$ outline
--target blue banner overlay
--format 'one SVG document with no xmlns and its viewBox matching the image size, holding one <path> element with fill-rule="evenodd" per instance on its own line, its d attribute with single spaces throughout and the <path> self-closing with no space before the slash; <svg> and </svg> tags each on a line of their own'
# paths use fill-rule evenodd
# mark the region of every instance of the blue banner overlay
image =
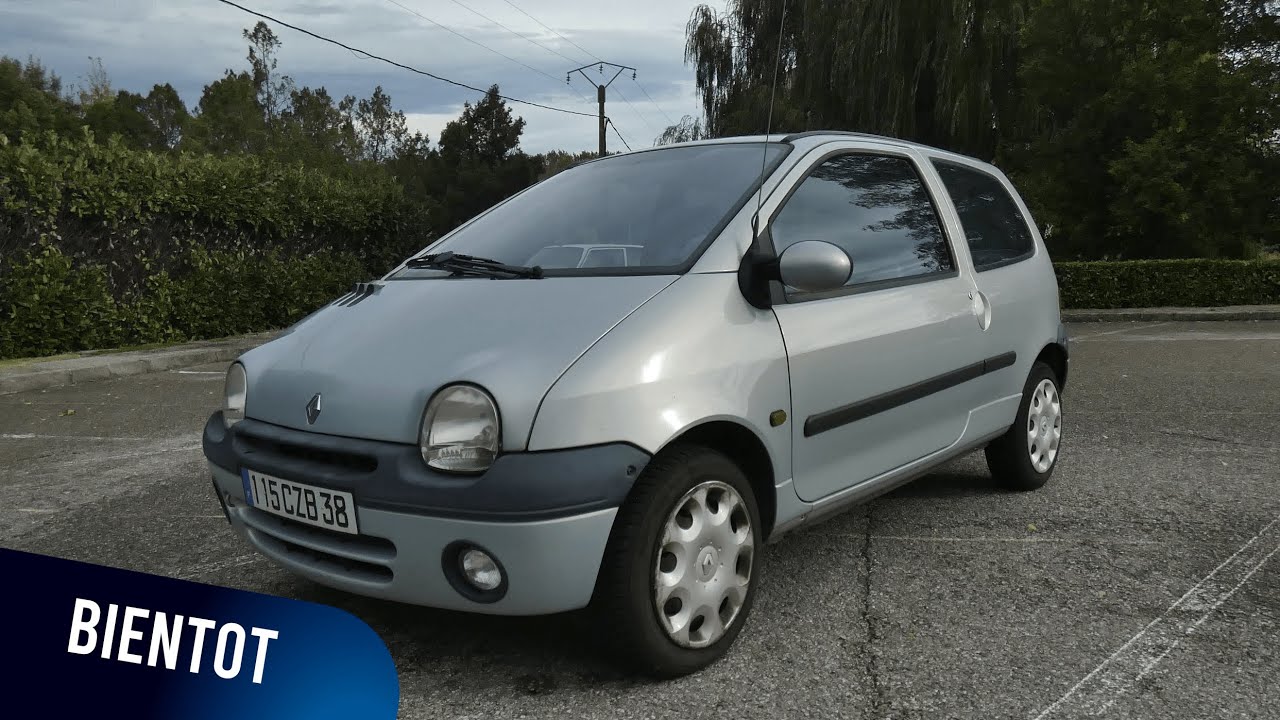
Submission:
<svg viewBox="0 0 1280 720">
<path fill-rule="evenodd" d="M 322 605 L 26 553 L 0 548 L 0 577 L 4 578 L 0 601 L 0 634 L 6 648 L 3 675 L 7 691 L 0 713 L 8 717 L 104 717 L 209 719 L 250 718 L 395 718 L 400 691 L 395 666 L 383 641 L 368 625 L 347 612 Z"/>
</svg>

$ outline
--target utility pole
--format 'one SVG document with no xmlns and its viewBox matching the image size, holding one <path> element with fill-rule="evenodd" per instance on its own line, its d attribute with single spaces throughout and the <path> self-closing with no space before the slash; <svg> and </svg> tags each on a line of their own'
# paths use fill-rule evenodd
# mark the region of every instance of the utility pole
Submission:
<svg viewBox="0 0 1280 720">
<path fill-rule="evenodd" d="M 597 62 L 569 71 L 566 75 L 566 83 L 570 82 L 571 75 L 576 72 L 580 74 L 597 88 L 597 97 L 599 109 L 599 156 L 604 157 L 606 153 L 606 133 L 608 120 L 605 112 L 606 90 L 623 71 L 630 70 L 633 74 L 633 80 L 636 76 L 635 68 L 607 62 Z M 616 70 L 615 74 L 606 82 L 601 83 L 591 79 L 584 71 L 594 67 L 603 78 L 603 73 L 606 66 Z"/>
</svg>

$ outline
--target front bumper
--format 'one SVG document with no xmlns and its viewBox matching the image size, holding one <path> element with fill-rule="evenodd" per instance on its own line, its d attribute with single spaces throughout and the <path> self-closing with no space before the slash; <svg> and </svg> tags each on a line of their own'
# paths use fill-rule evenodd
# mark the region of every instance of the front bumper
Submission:
<svg viewBox="0 0 1280 720">
<path fill-rule="evenodd" d="M 617 508 L 649 456 L 626 444 L 548 453 L 514 453 L 502 457 L 485 475 L 467 477 L 447 476 L 403 460 L 408 446 L 318 435 L 245 419 L 226 431 L 219 412 L 205 426 L 204 446 L 217 495 L 234 530 L 265 555 L 291 571 L 325 585 L 363 595 L 440 608 L 506 615 L 546 614 L 584 607 L 589 602 Z M 350 535 L 309 526 L 248 506 L 239 470 L 244 467 L 311 485 L 352 492 L 360 535 Z M 506 574 L 506 592 L 497 600 L 482 603 L 457 590 L 446 573 L 446 549 L 460 542 L 478 545 L 499 560 Z"/>
<path fill-rule="evenodd" d="M 1060 379 L 1062 386 L 1060 390 L 1065 388 L 1068 373 L 1070 364 L 1070 341 L 1068 332 L 1065 323 L 1060 322 L 1057 337 L 1057 343 L 1060 347 L 1063 353 L 1064 364 L 1063 371 L 1063 375 Z"/>
<path fill-rule="evenodd" d="M 316 582 L 353 593 L 431 607 L 505 615 L 547 614 L 584 607 L 590 599 L 617 508 L 599 510 L 576 516 L 530 522 L 485 522 L 425 516 L 356 507 L 360 535 L 348 535 L 311 527 L 247 506 L 240 477 L 210 462 L 216 488 L 233 529 L 259 551 L 288 570 Z M 479 544 L 502 563 L 507 575 L 507 592 L 494 603 L 473 601 L 454 589 L 443 570 L 442 555 L 446 547 L 459 540 Z"/>
</svg>

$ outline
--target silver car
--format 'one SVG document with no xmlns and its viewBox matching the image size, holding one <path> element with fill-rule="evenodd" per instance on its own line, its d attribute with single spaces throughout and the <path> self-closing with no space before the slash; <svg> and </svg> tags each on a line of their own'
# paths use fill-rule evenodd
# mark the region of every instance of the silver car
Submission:
<svg viewBox="0 0 1280 720">
<path fill-rule="evenodd" d="M 223 408 L 206 423 L 203 441 L 216 493 L 234 530 L 267 557 L 301 576 L 358 594 L 440 608 L 508 615 L 546 614 L 591 606 L 622 658 L 649 674 L 671 676 L 701 669 L 725 653 L 745 624 L 759 583 L 763 544 L 926 473 L 961 454 L 983 447 L 994 479 L 1007 489 L 1032 490 L 1048 481 L 1059 453 L 1068 352 L 1051 261 L 1025 205 L 1001 171 L 971 158 L 887 138 L 839 132 L 712 140 L 617 155 L 579 165 L 526 190 L 471 220 L 376 282 L 364 283 L 231 365 Z M 625 247 L 626 262 L 583 264 L 583 248 Z"/>
</svg>

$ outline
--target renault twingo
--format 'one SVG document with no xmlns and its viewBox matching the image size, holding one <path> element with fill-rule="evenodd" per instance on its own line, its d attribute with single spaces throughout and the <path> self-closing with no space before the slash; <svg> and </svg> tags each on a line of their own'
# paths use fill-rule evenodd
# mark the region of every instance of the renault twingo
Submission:
<svg viewBox="0 0 1280 720">
<path fill-rule="evenodd" d="M 910 480 L 959 455 L 983 447 L 995 480 L 1010 489 L 1034 489 L 1048 481 L 1059 455 L 1068 354 L 1053 268 L 1028 210 L 1004 174 L 977 160 L 893 139 L 842 133 L 808 133 L 681 144 L 598 159 L 557 174 L 476 217 L 375 282 L 364 283 L 230 366 L 224 406 L 205 426 L 204 447 L 218 496 L 233 528 L 263 554 L 297 574 L 354 593 L 440 608 L 509 615 L 550 613 L 592 606 L 623 658 L 645 672 L 666 677 L 696 671 L 723 656 L 745 624 L 759 581 L 763 544 Z M 565 246 L 627 248 L 626 261 L 583 268 L 581 254 L 553 250 Z"/>
</svg>

